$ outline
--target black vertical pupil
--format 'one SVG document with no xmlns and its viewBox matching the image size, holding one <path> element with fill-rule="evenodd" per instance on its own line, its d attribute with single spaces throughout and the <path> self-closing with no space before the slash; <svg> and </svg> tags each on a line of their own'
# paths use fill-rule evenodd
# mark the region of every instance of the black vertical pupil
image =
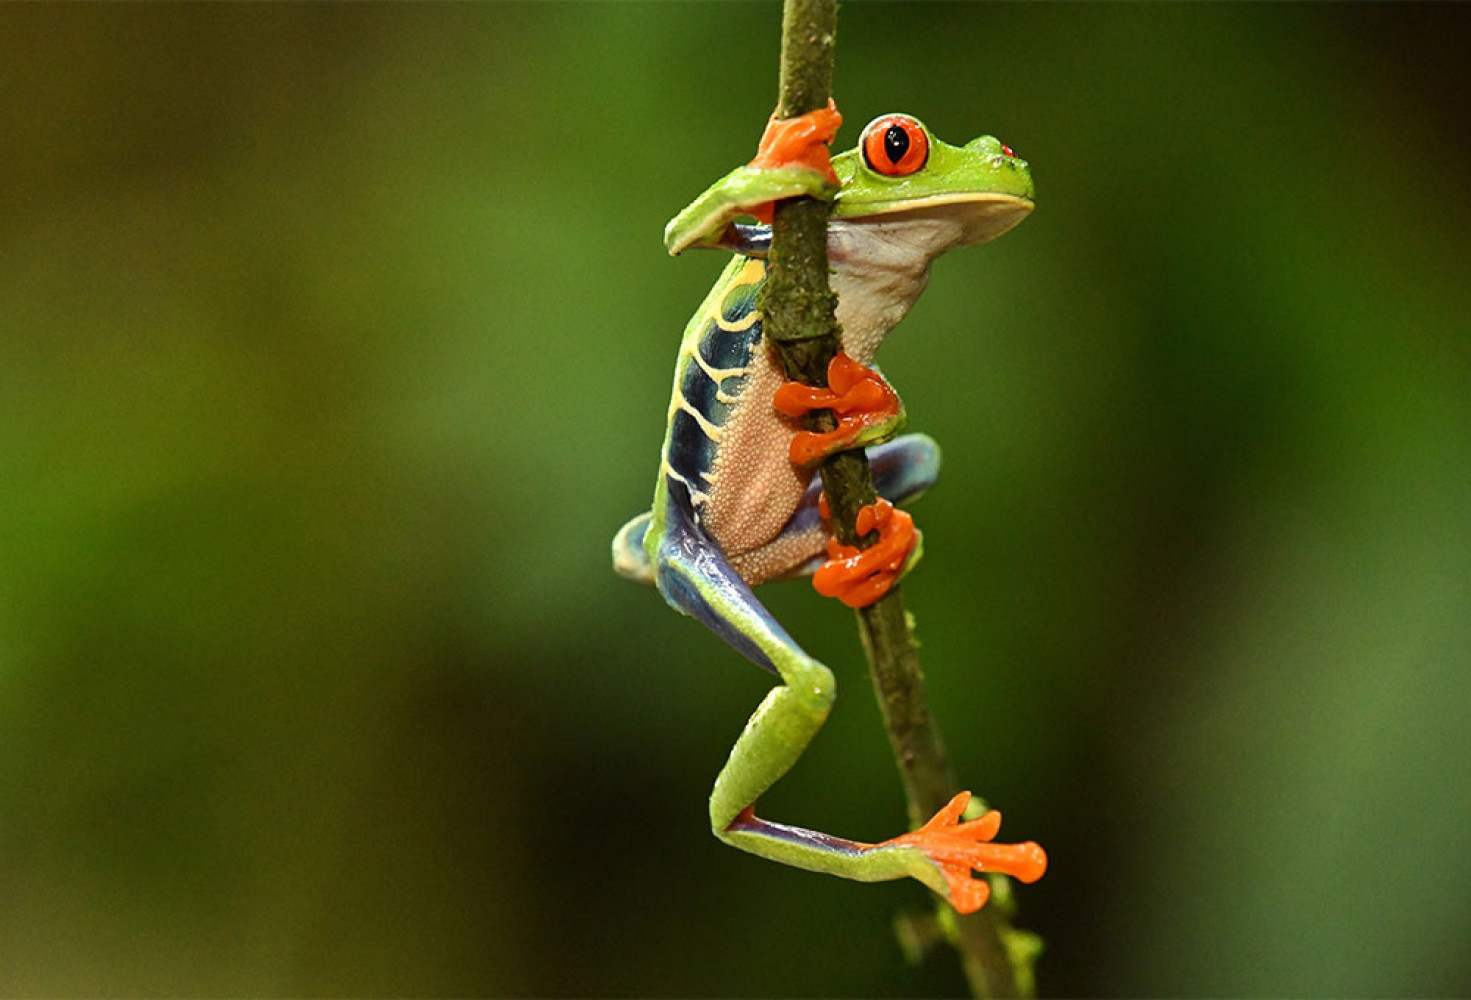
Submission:
<svg viewBox="0 0 1471 1000">
<path fill-rule="evenodd" d="M 891 163 L 898 164 L 909 150 L 910 140 L 908 133 L 900 125 L 891 125 L 886 132 L 884 141 L 885 151 Z"/>
</svg>

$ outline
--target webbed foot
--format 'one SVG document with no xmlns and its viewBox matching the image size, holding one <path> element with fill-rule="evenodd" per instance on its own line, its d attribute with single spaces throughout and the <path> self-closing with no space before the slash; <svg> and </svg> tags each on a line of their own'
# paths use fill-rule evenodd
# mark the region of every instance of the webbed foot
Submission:
<svg viewBox="0 0 1471 1000">
<path fill-rule="evenodd" d="M 854 609 L 868 606 L 879 600 L 917 559 L 920 551 L 920 534 L 914 526 L 911 515 L 894 507 L 889 501 L 881 499 L 860 509 L 855 520 L 855 530 L 861 536 L 877 529 L 880 539 L 866 549 L 842 544 L 835 537 L 827 543 L 828 560 L 812 575 L 813 587 L 823 596 L 836 598 Z M 825 495 L 819 503 L 823 517 L 829 517 Z"/>
<path fill-rule="evenodd" d="M 816 409 L 831 409 L 838 417 L 838 428 L 826 432 L 800 431 L 793 437 L 789 449 L 789 459 L 799 467 L 808 466 L 836 452 L 873 444 L 892 436 L 904 422 L 903 408 L 898 396 L 877 371 L 856 361 L 840 350 L 829 363 L 827 390 L 795 382 L 787 382 L 775 394 L 773 402 L 777 410 L 790 417 L 798 417 Z"/>
<path fill-rule="evenodd" d="M 971 796 L 968 791 L 959 793 L 927 823 L 919 829 L 884 842 L 878 847 L 913 847 L 923 852 L 939 871 L 948 889 L 948 900 L 959 913 L 971 913 L 981 908 L 989 898 L 990 887 L 986 880 L 972 877 L 971 872 L 1001 872 L 1028 884 L 1037 881 L 1045 872 L 1047 860 L 1044 850 L 1037 843 L 1005 844 L 990 843 L 1000 830 L 1001 814 L 993 809 L 974 820 L 958 822 Z"/>
</svg>

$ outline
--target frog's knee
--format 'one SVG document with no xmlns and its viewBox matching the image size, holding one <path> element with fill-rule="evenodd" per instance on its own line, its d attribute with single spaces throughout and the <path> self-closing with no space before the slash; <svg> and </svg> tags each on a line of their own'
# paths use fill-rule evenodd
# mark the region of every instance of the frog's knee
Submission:
<svg viewBox="0 0 1471 1000">
<path fill-rule="evenodd" d="M 831 709 L 836 697 L 836 680 L 831 670 L 823 664 L 815 660 L 810 660 L 787 682 L 787 686 L 800 693 L 806 699 L 810 709 L 825 715 Z"/>
</svg>

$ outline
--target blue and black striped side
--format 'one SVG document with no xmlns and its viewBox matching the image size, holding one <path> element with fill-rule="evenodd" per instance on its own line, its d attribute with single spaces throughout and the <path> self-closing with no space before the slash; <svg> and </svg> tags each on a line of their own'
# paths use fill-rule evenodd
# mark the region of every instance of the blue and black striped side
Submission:
<svg viewBox="0 0 1471 1000">
<path fill-rule="evenodd" d="M 762 337 L 762 323 L 756 304 L 756 294 L 764 280 L 765 266 L 758 260 L 746 259 L 734 261 L 721 285 L 721 295 L 712 299 L 684 340 L 674 388 L 676 398 L 672 407 L 666 454 L 667 465 L 694 493 L 705 494 L 711 486 L 711 474 L 719 446 L 718 434 L 739 402 L 746 383 L 745 372 Z"/>
</svg>

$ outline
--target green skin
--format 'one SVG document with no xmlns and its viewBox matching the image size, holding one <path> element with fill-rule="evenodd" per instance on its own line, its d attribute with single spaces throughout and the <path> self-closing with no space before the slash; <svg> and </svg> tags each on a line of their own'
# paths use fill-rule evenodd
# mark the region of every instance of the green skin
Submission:
<svg viewBox="0 0 1471 1000">
<path fill-rule="evenodd" d="M 614 560 L 620 574 L 648 583 L 658 578 L 661 591 L 679 610 L 696 615 L 731 642 L 732 635 L 756 648 L 782 678 L 750 719 L 716 782 L 710 802 L 711 825 L 718 838 L 745 851 L 793 866 L 861 881 L 881 881 L 912 876 L 946 897 L 949 888 L 936 862 L 917 848 L 864 844 L 759 820 L 746 810 L 798 760 L 832 708 L 835 684 L 831 671 L 801 649 L 749 594 L 738 574 L 711 575 L 707 558 L 688 558 L 689 544 L 671 545 L 671 533 L 689 528 L 671 523 L 670 480 L 661 473 L 651 513 L 631 521 L 614 541 Z M 802 168 L 737 168 L 697 198 L 669 224 L 664 238 L 671 254 L 692 247 L 722 247 L 742 252 L 734 220 L 755 206 L 780 199 L 806 195 L 832 200 L 833 232 L 865 230 L 834 257 L 836 287 L 842 274 L 863 272 L 865 247 L 881 258 L 914 252 L 918 288 L 906 289 L 900 305 L 892 308 L 884 297 L 853 294 L 846 330 L 873 328 L 866 336 L 879 339 L 903 314 L 923 286 L 929 260 L 952 247 L 989 240 L 1011 228 L 1032 209 L 1033 185 L 1027 166 L 987 135 L 957 148 L 931 136 L 927 164 L 909 177 L 888 177 L 870 168 L 857 148 L 832 159 L 840 184 L 836 189 L 817 172 Z M 903 416 L 865 435 L 865 446 L 893 436 Z M 768 441 L 747 443 L 726 438 L 720 440 L 720 449 L 770 448 Z M 718 301 L 741 259 L 737 259 L 701 310 Z M 882 312 L 885 318 L 870 320 L 852 309 Z M 797 575 L 805 569 L 795 565 L 782 575 Z M 869 233 L 895 233 L 894 239 Z"/>
<path fill-rule="evenodd" d="M 929 159 L 923 169 L 904 177 L 885 176 L 867 167 L 857 147 L 831 159 L 839 184 L 837 191 L 819 174 L 797 167 L 762 169 L 746 166 L 738 167 L 700 195 L 665 227 L 665 244 L 672 255 L 693 247 L 720 247 L 728 224 L 757 205 L 802 195 L 832 200 L 832 219 L 867 218 L 954 203 L 957 218 L 965 219 L 968 227 L 990 227 L 1003 220 L 1002 232 L 1016 223 L 1008 214 L 976 211 L 989 204 L 1003 205 L 1023 200 L 1029 211 L 1035 189 L 1026 163 L 1016 160 L 1001 168 L 1002 144 L 994 137 L 982 136 L 960 148 L 941 141 L 926 131 L 930 141 Z M 1000 235 L 1000 231 L 964 240 L 968 244 Z"/>
</svg>

